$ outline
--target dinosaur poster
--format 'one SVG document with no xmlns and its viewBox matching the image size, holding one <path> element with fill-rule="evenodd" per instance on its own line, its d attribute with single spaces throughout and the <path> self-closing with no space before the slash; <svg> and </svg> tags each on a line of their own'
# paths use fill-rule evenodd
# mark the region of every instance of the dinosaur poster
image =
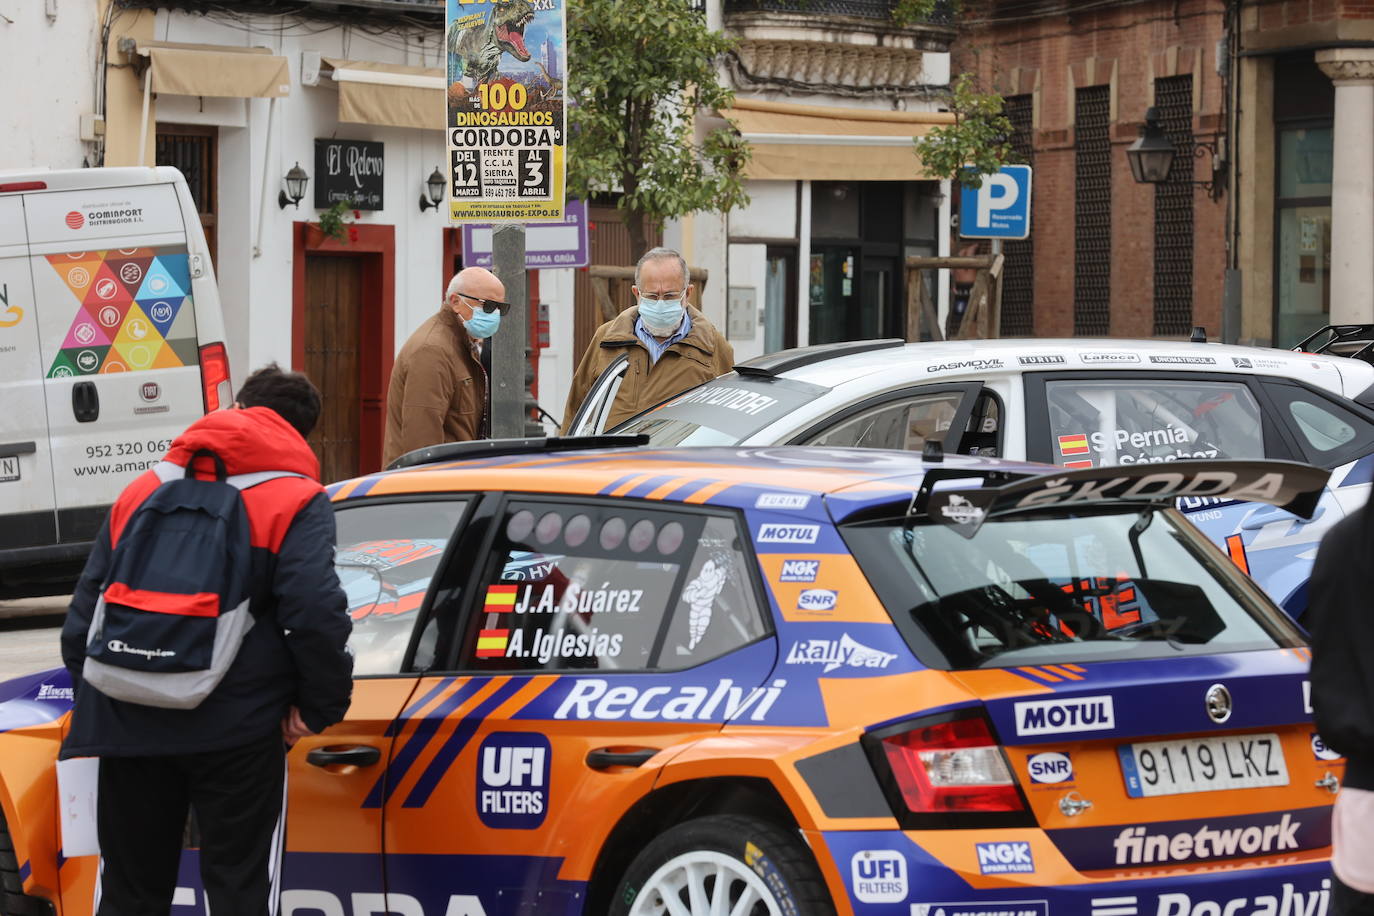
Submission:
<svg viewBox="0 0 1374 916">
<path fill-rule="evenodd" d="M 558 220 L 563 217 L 565 161 L 566 0 L 446 0 L 447 124 L 450 167 L 450 218 L 453 223 Z"/>
</svg>

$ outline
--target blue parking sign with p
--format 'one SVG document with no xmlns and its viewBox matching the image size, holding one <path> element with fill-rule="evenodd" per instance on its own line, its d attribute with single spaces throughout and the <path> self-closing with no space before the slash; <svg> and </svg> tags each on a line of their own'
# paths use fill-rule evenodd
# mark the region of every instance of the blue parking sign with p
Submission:
<svg viewBox="0 0 1374 916">
<path fill-rule="evenodd" d="M 981 188 L 961 187 L 959 233 L 962 238 L 1025 239 L 1030 233 L 1032 171 L 1030 165 L 1005 165 L 996 173 L 983 175 Z"/>
</svg>

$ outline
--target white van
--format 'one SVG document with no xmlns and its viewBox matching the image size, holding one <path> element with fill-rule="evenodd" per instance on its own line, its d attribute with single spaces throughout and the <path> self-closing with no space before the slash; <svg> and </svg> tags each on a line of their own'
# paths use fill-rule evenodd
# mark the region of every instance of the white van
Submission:
<svg viewBox="0 0 1374 916">
<path fill-rule="evenodd" d="M 220 304 L 204 234 L 185 180 L 177 169 L 158 167 L 0 173 L 0 595 L 12 597 L 65 591 L 75 579 L 112 502 L 125 486 L 164 454 L 171 440 L 196 418 L 231 402 L 231 389 Z"/>
</svg>

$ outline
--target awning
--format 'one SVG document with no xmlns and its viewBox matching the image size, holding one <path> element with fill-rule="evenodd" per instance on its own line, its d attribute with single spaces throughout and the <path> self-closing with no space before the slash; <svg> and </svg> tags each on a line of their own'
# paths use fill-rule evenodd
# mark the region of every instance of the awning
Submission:
<svg viewBox="0 0 1374 916">
<path fill-rule="evenodd" d="M 923 136 L 932 126 L 954 123 L 954 115 L 941 112 L 891 112 L 769 102 L 736 97 L 735 106 L 720 113 L 733 122 L 753 152 L 744 174 L 749 179 L 818 180 L 914 180 L 934 178 L 924 168 L 911 141 L 914 137 Z"/>
<path fill-rule="evenodd" d="M 287 96 L 291 90 L 287 58 L 274 55 L 266 48 L 237 48 L 225 46 L 140 42 L 137 47 L 137 54 L 149 57 L 151 89 L 154 93 L 175 95 L 240 98 L 268 98 Z"/>
<path fill-rule="evenodd" d="M 446 122 L 444 70 L 377 62 L 323 58 L 321 76 L 332 75 L 339 91 L 338 121 L 397 127 L 442 130 Z"/>
</svg>

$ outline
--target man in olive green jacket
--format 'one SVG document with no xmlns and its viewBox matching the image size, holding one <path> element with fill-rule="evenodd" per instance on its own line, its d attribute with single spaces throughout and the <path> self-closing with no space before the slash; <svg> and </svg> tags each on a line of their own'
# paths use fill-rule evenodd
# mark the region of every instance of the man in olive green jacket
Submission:
<svg viewBox="0 0 1374 916">
<path fill-rule="evenodd" d="M 623 353 L 629 358 L 628 372 L 616 395 L 606 420 L 607 429 L 684 391 L 732 370 L 734 361 L 733 347 L 699 310 L 687 303 L 692 289 L 686 263 L 680 254 L 668 248 L 655 248 L 645 253 L 636 266 L 633 291 L 638 303 L 598 328 L 575 372 L 564 415 L 562 431 L 568 433 L 574 416 L 599 375 Z"/>
<path fill-rule="evenodd" d="M 432 445 L 478 439 L 486 436 L 487 378 L 479 357 L 479 342 L 497 332 L 501 316 L 509 309 L 503 284 L 493 273 L 481 267 L 468 267 L 452 277 L 441 310 L 418 327 L 396 356 L 388 390 L 383 468 L 406 452 Z"/>
</svg>

